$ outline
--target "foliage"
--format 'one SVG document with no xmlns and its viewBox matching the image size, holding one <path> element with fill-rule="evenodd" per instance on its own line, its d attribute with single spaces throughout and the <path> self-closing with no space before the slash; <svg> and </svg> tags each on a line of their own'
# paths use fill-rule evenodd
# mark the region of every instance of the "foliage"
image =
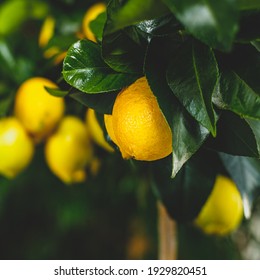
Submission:
<svg viewBox="0 0 260 280">
<path fill-rule="evenodd" d="M 104 113 L 110 113 L 115 99 L 113 94 L 109 103 L 110 91 L 118 92 L 138 77 L 145 75 L 173 132 L 173 152 L 170 159 L 155 162 L 152 168 L 159 180 L 155 181 L 156 193 L 165 204 L 170 214 L 181 221 L 190 220 L 195 217 L 211 190 L 214 179 L 219 172 L 229 174 L 236 182 L 244 198 L 253 197 L 260 183 L 258 176 L 260 151 L 259 146 L 260 112 L 259 55 L 258 42 L 260 35 L 256 27 L 260 17 L 258 1 L 213 1 L 173 0 L 151 1 L 144 4 L 134 0 L 123 1 L 111 0 L 107 8 L 107 16 L 102 25 L 99 18 L 91 22 L 91 27 L 100 39 L 98 44 L 94 45 L 86 40 L 77 42 L 70 48 L 63 66 L 63 77 L 73 88 L 77 89 L 76 98 L 84 104 Z M 242 176 L 240 168 L 230 168 L 230 162 L 233 156 L 242 156 L 242 163 L 250 157 L 255 162 L 254 169 L 247 168 L 246 170 L 254 183 L 249 186 L 246 181 L 237 178 Z M 205 179 L 205 184 L 200 181 L 200 187 L 189 179 L 197 176 Z M 99 80 L 105 70 L 108 74 L 105 79 Z M 207 165 L 211 166 L 212 171 L 207 173 Z M 101 97 L 106 95 L 105 107 Z M 88 93 L 95 94 L 91 99 L 87 97 Z M 187 202 L 180 203 L 179 196 Z M 104 35 L 100 38 L 101 28 Z M 120 75 L 121 85 L 117 82 Z"/>
</svg>

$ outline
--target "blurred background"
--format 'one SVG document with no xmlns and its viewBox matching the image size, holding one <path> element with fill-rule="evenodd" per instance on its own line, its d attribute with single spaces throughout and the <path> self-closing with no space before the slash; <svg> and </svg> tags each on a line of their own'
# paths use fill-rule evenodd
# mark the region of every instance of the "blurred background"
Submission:
<svg viewBox="0 0 260 280">
<path fill-rule="evenodd" d="M 85 182 L 69 185 L 65 184 L 51 172 L 46 163 L 44 155 L 44 143 L 38 145 L 33 159 L 28 168 L 12 180 L 0 176 L 0 259 L 157 259 L 159 249 L 158 220 L 157 202 L 152 187 L 148 183 L 145 173 L 136 168 L 132 161 L 124 161 L 119 153 L 110 153 L 95 144 L 94 149 L 100 166 L 95 174 L 89 173 Z M 64 53 L 72 43 L 82 37 L 82 23 L 86 10 L 97 1 L 63 0 L 50 1 L 28 0 L 1 0 L 0 8 L 0 117 L 12 115 L 14 98 L 18 87 L 26 79 L 36 76 L 42 76 L 54 81 L 60 81 L 62 68 L 62 58 L 58 56 Z M 181 224 L 177 225 L 177 238 L 178 242 L 177 257 L 183 259 L 260 259 L 260 202 L 256 201 L 251 221 L 244 221 L 239 230 L 227 237 L 212 237 L 206 236 L 192 226 Z M 39 45 L 39 35 L 46 18 L 51 15 L 55 20 L 54 34 L 48 43 L 42 46 Z M 84 119 L 86 107 L 66 96 L 66 114 L 72 114 Z"/>
</svg>

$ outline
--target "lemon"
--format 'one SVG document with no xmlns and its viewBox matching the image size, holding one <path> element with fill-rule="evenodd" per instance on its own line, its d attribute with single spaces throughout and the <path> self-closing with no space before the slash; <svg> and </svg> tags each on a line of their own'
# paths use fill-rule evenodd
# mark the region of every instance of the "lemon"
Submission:
<svg viewBox="0 0 260 280">
<path fill-rule="evenodd" d="M 21 172 L 28 166 L 32 159 L 34 152 L 34 147 L 32 141 L 27 134 L 20 122 L 14 117 L 10 117 L 6 118 L 2 118 L 0 121 L 0 174 L 1 174 L 8 178 L 13 178 Z"/>
<path fill-rule="evenodd" d="M 243 215 L 243 205 L 241 196 L 235 184 L 232 180 L 227 177 L 218 174 L 213 189 L 211 193 L 195 221 L 195 225 L 196 225 L 203 231 L 207 234 L 225 235 L 231 232 L 236 229 L 239 225 L 242 219 Z"/>
<path fill-rule="evenodd" d="M 106 6 L 104 3 L 100 2 L 93 5 L 88 9 L 84 16 L 82 25 L 82 29 L 84 34 L 86 38 L 94 42 L 96 42 L 96 39 L 94 35 L 89 26 L 90 22 L 97 18 L 97 16 L 106 10 Z"/>
<path fill-rule="evenodd" d="M 75 116 L 67 116 L 62 119 L 60 124 L 55 133 L 48 138 L 46 142 L 45 149 L 45 155 L 46 161 L 49 167 L 53 173 L 65 183 L 69 184 L 72 183 L 83 182 L 86 178 L 86 173 L 85 169 L 92 159 L 93 155 L 93 148 L 91 144 L 89 133 L 83 121 Z"/>
<path fill-rule="evenodd" d="M 160 109 L 156 98 L 152 92 L 145 77 L 142 77 L 125 89 L 120 92 L 117 97 L 114 104 L 112 114 L 112 121 L 113 133 L 109 136 L 116 142 L 120 149 L 124 158 L 133 158 L 137 160 L 150 161 L 161 159 L 169 155 L 172 151 L 172 135 L 171 130 L 161 110 Z"/>
<path fill-rule="evenodd" d="M 54 33 L 55 25 L 55 20 L 52 16 L 48 16 L 44 21 L 42 26 L 40 32 L 38 40 L 39 46 L 43 48 L 44 47 L 48 44 L 49 40 L 53 37 Z"/>
<path fill-rule="evenodd" d="M 102 129 L 99 124 L 95 114 L 95 112 L 94 110 L 89 108 L 86 113 L 86 120 L 87 126 L 89 129 L 91 136 L 95 142 L 96 143 L 100 146 L 106 150 L 110 152 L 113 152 L 114 150 L 105 139 Z"/>
<path fill-rule="evenodd" d="M 15 115 L 21 122 L 25 128 L 35 141 L 35 142 L 39 142 L 48 136 L 54 129 L 62 117 L 64 113 L 65 106 L 64 99 L 62 98 L 52 96 L 46 91 L 44 87 L 57 88 L 56 84 L 49 80 L 41 77 L 34 77 L 25 81 L 19 88 L 16 94 L 15 100 L 14 111 Z"/>
</svg>

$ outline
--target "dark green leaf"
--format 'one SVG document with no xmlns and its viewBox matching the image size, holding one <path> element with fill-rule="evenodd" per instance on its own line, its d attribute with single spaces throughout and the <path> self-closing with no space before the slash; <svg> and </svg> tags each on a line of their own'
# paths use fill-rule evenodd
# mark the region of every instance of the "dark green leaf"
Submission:
<svg viewBox="0 0 260 280">
<path fill-rule="evenodd" d="M 260 9 L 260 4 L 259 0 L 238 0 L 238 2 L 240 10 L 247 10 Z"/>
<path fill-rule="evenodd" d="M 130 0 L 124 1 L 124 4 L 122 5 L 122 1 L 118 0 L 112 0 L 113 4 L 109 4 L 117 8 L 111 13 L 111 21 L 109 27 L 107 31 L 108 33 L 112 33 L 119 30 L 123 28 L 137 23 L 141 21 L 146 20 L 152 19 L 168 12 L 169 12 L 167 6 L 160 1 L 156 0 L 148 0 L 140 2 L 139 0 Z"/>
<path fill-rule="evenodd" d="M 253 40 L 255 41 L 251 41 L 251 43 L 260 53 L 260 40 Z"/>
<path fill-rule="evenodd" d="M 171 167 L 170 169 L 171 158 L 169 157 L 151 164 L 152 172 L 152 178 L 154 179 L 155 187 L 155 191 L 158 197 L 163 203 L 171 217 L 180 222 L 192 221 L 198 214 L 205 202 L 212 189 L 217 174 L 224 173 L 224 170 L 221 162 L 217 154 L 209 152 L 199 152 L 188 161 L 174 179 L 171 178 Z"/>
<path fill-rule="evenodd" d="M 99 14 L 95 20 L 91 21 L 89 25 L 91 30 L 95 36 L 96 40 L 100 42 L 102 39 L 103 31 L 107 17 L 106 12 L 102 12 L 104 13 Z"/>
<path fill-rule="evenodd" d="M 205 145 L 211 149 L 212 149 L 234 155 L 253 157 L 260 158 L 260 146 L 259 148 L 260 140 L 260 134 L 259 130 L 260 126 L 260 122 L 258 121 L 249 120 L 247 121 L 241 118 L 232 112 L 226 111 L 222 112 L 217 124 L 217 138 L 209 138 Z M 250 122 L 252 125 L 252 127 L 250 126 Z M 254 129 L 252 128 L 254 126 Z"/>
<path fill-rule="evenodd" d="M 170 59 L 171 63 L 167 72 L 167 80 L 169 85 L 173 92 L 187 110 L 194 118 L 211 132 L 215 137 L 216 133 L 216 118 L 212 102 L 212 97 L 218 78 L 218 69 L 214 54 L 211 49 L 204 45 L 194 42 L 192 44 L 188 42 L 172 54 Z"/>
<path fill-rule="evenodd" d="M 238 29 L 238 9 L 236 1 L 228 0 L 217 1 L 213 0 L 163 0 L 188 31 L 197 38 L 211 47 L 226 51 L 230 50 L 236 33 Z"/>
<path fill-rule="evenodd" d="M 232 179 L 234 180 L 238 187 L 242 195 L 244 204 L 244 213 L 246 218 L 250 217 L 252 206 L 253 201 L 256 195 L 258 195 L 259 190 L 260 186 L 260 160 L 244 157 L 228 155 L 228 154 L 221 153 L 221 158 Z"/>
<path fill-rule="evenodd" d="M 68 95 L 85 106 L 89 107 L 102 114 L 112 114 L 113 105 L 115 100 L 118 93 L 116 92 L 112 92 L 108 94 L 104 93 L 102 93 L 94 95 L 87 94 L 79 91 L 74 91 Z"/>
<path fill-rule="evenodd" d="M 214 95 L 213 97 L 213 101 L 219 108 L 229 110 L 234 112 L 242 117 L 244 117 L 256 119 L 260 119 L 260 95 L 256 93 L 253 89 L 235 73 L 232 71 L 227 71 L 223 73 L 222 72 L 219 85 L 215 89 Z"/>
<path fill-rule="evenodd" d="M 145 72 L 150 86 L 158 101 L 159 105 L 165 116 L 172 130 L 173 135 L 172 172 L 172 176 L 174 177 L 184 164 L 200 147 L 209 134 L 208 130 L 202 126 L 190 116 L 172 93 L 171 90 L 167 84 L 166 77 L 166 70 L 168 66 L 168 58 L 175 49 L 179 46 L 179 42 L 172 41 L 168 38 L 157 38 L 152 40 L 148 48 L 145 65 Z"/>
<path fill-rule="evenodd" d="M 259 9 L 254 11 L 247 12 L 241 13 L 241 15 L 239 25 L 239 31 L 236 37 L 236 41 L 248 42 L 252 40 L 259 39 L 260 39 L 260 29 L 256 27 L 260 26 L 260 13 Z"/>
<path fill-rule="evenodd" d="M 59 97 L 65 97 L 68 93 L 68 91 L 66 91 L 55 88 L 44 87 L 48 93 L 52 95 L 52 96 Z"/>
<path fill-rule="evenodd" d="M 106 24 L 104 28 L 102 44 L 102 55 L 105 61 L 110 67 L 116 71 L 127 73 L 142 73 L 143 68 L 143 64 L 146 46 L 146 41 L 140 35 L 135 26 L 131 26 L 118 31 L 113 33 L 110 32 L 110 26 L 113 22 L 112 18 L 115 11 L 117 11 L 119 5 L 118 1 L 111 1 L 107 8 L 107 20 Z"/>
<path fill-rule="evenodd" d="M 101 56 L 101 52 L 100 47 L 96 44 L 90 41 L 86 40 L 82 40 L 75 43 L 69 50 L 64 60 L 63 67 L 63 77 L 67 83 L 81 91 L 88 93 L 99 93 L 113 91 L 118 90 L 130 84 L 135 81 L 138 77 L 137 75 L 133 75 L 120 73 L 116 72 L 106 65 L 103 60 Z"/>
</svg>

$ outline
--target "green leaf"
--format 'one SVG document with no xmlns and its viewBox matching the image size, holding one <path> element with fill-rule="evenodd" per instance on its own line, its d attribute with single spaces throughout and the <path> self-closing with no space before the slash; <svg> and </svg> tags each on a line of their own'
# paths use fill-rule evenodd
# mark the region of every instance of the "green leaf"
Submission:
<svg viewBox="0 0 260 280">
<path fill-rule="evenodd" d="M 103 114 L 112 114 L 113 105 L 117 96 L 118 92 L 112 92 L 108 94 L 104 93 L 97 94 L 93 95 L 84 93 L 79 91 L 74 91 L 68 95 L 70 96 L 70 97 L 84 105 L 93 109 L 97 112 Z"/>
<path fill-rule="evenodd" d="M 248 42 L 252 40 L 260 39 L 260 30 L 256 27 L 260 26 L 260 11 L 258 10 L 253 10 L 255 11 L 245 12 L 241 13 L 239 24 L 239 31 L 236 37 L 236 41 L 247 42 Z"/>
<path fill-rule="evenodd" d="M 95 20 L 91 21 L 89 24 L 89 26 L 91 30 L 95 36 L 96 40 L 100 42 L 102 39 L 103 31 L 105 24 L 105 23 L 107 19 L 107 15 L 105 11 L 97 16 Z"/>
<path fill-rule="evenodd" d="M 216 138 L 210 137 L 205 144 L 208 148 L 234 155 L 253 157 L 260 158 L 260 131 L 259 133 L 260 125 L 260 121 L 246 120 L 241 118 L 235 114 L 231 112 L 227 111 L 223 111 L 221 114 L 217 124 L 217 129 L 218 133 Z"/>
<path fill-rule="evenodd" d="M 218 78 L 218 69 L 214 54 L 211 49 L 204 45 L 193 42 L 186 42 L 181 48 L 173 53 L 170 59 L 171 63 L 167 72 L 167 80 L 170 87 L 173 92 L 187 110 L 198 122 L 209 130 L 214 137 L 216 134 L 216 118 L 212 102 L 212 97 Z"/>
<path fill-rule="evenodd" d="M 113 69 L 118 72 L 140 74 L 143 70 L 143 64 L 147 41 L 141 37 L 135 26 L 131 26 L 118 31 L 113 33 L 110 32 L 110 26 L 113 21 L 113 15 L 117 10 L 119 5 L 118 1 L 111 1 L 107 8 L 107 20 L 106 24 L 104 28 L 102 44 L 102 55 L 106 63 Z"/>
<path fill-rule="evenodd" d="M 63 67 L 63 76 L 66 82 L 77 89 L 84 92 L 89 93 L 97 93 L 108 92 L 118 90 L 130 84 L 135 81 L 138 77 L 138 75 L 133 75 L 120 73 L 116 72 L 107 65 L 105 63 L 102 58 L 101 53 L 100 47 L 96 44 L 88 40 L 82 40 L 77 42 L 69 49 L 67 54 L 64 60 Z"/>
<path fill-rule="evenodd" d="M 61 97 L 61 98 L 66 96 L 68 93 L 68 91 L 61 90 L 56 88 L 51 88 L 44 86 L 46 87 L 44 87 L 49 94 L 56 97 Z"/>
<path fill-rule="evenodd" d="M 222 109 L 229 110 L 239 115 L 239 116 L 247 118 L 260 119 L 260 95 L 256 93 L 253 89 L 233 71 L 226 71 L 221 74 L 220 83 L 215 89 L 214 95 L 213 97 L 213 101 L 218 107 Z"/>
<path fill-rule="evenodd" d="M 193 221 L 200 211 L 212 189 L 214 185 L 215 179 L 217 174 L 226 172 L 225 171 L 222 164 L 217 154 L 215 153 L 203 151 L 199 152 L 187 162 L 179 173 L 172 180 L 171 175 L 171 167 L 170 169 L 171 158 L 169 157 L 162 160 L 151 163 L 152 179 L 153 179 L 155 192 L 157 196 L 163 203 L 171 217 L 179 222 L 188 222 Z"/>
<path fill-rule="evenodd" d="M 159 105 L 167 120 L 172 130 L 173 137 L 172 170 L 172 176 L 174 177 L 182 167 L 187 160 L 199 149 L 209 134 L 209 131 L 192 118 L 172 93 L 166 81 L 166 70 L 168 67 L 168 57 L 172 55 L 175 51 L 175 49 L 179 47 L 179 42 L 172 41 L 167 37 L 163 38 L 154 38 L 149 45 L 146 56 L 145 67 L 145 73 L 150 86 L 158 101 Z"/>
<path fill-rule="evenodd" d="M 255 196 L 259 194 L 260 182 L 260 160 L 251 158 L 230 155 L 222 153 L 220 155 L 223 163 L 232 178 L 238 187 L 241 193 L 243 199 L 244 205 L 244 213 L 246 218 L 250 218 L 252 206 Z"/>
<path fill-rule="evenodd" d="M 253 10 L 260 9 L 260 4 L 259 0 L 238 0 L 239 9 L 242 10 Z"/>
<path fill-rule="evenodd" d="M 140 2 L 139 0 L 126 0 L 122 6 L 122 1 L 116 0 L 112 0 L 113 4 L 110 4 L 116 7 L 111 15 L 111 21 L 108 32 L 112 33 L 121 29 L 128 26 L 133 25 L 141 21 L 145 20 L 152 19 L 168 12 L 169 12 L 167 6 L 160 1 L 156 0 L 148 0 Z"/>
<path fill-rule="evenodd" d="M 236 33 L 238 29 L 238 9 L 236 1 L 230 0 L 214 1 L 216 0 L 163 0 L 175 15 L 191 34 L 203 42 L 211 47 L 226 51 L 230 50 Z"/>
</svg>

